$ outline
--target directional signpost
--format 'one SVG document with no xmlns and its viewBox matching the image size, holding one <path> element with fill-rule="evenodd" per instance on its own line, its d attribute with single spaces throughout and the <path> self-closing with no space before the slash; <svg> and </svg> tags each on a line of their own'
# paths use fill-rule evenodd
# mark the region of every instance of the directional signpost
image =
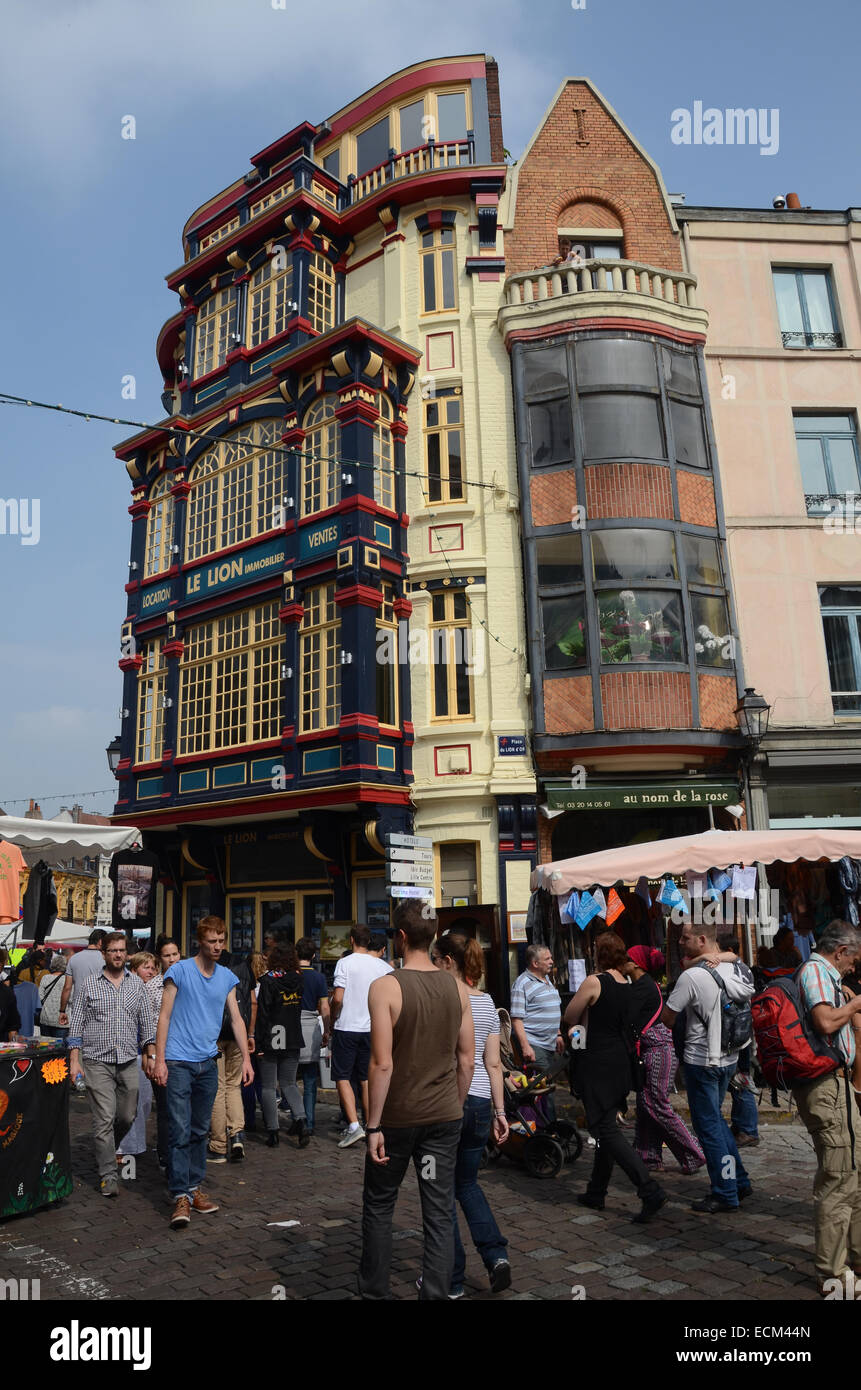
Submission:
<svg viewBox="0 0 861 1390">
<path fill-rule="evenodd" d="M 433 843 L 428 837 L 390 833 L 386 838 L 386 853 L 387 895 L 396 898 L 419 898 L 433 902 L 434 890 Z"/>
</svg>

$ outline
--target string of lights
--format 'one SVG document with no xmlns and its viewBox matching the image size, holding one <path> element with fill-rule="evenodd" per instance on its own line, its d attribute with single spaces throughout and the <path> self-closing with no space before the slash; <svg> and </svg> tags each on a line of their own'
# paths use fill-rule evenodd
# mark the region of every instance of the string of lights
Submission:
<svg viewBox="0 0 861 1390">
<path fill-rule="evenodd" d="M 183 439 L 193 439 L 217 444 L 222 442 L 222 437 L 191 428 L 181 428 L 167 424 L 155 424 L 118 417 L 112 417 L 95 412 L 35 400 L 0 391 L 0 404 L 20 406 L 52 411 L 89 421 L 97 421 L 142 430 L 154 430 Z M 363 468 L 405 478 L 412 477 L 420 479 L 426 485 L 430 475 L 417 470 L 401 469 L 376 462 L 309 452 L 281 445 L 266 445 L 266 451 L 356 468 Z M 498 495 L 517 498 L 517 494 L 497 482 L 486 482 L 468 478 L 461 478 L 462 486 L 493 491 Z M 235 460 L 238 464 L 255 455 L 253 453 Z"/>
<path fill-rule="evenodd" d="M 104 796 L 116 797 L 116 787 L 91 791 L 79 791 L 18 798 L 8 798 L 0 795 L 0 804 L 4 809 L 10 806 L 29 804 L 31 801 L 38 804 L 55 800 L 65 800 L 75 802 L 85 798 Z M 0 828 L 2 828 L 2 820 L 0 820 Z"/>
</svg>

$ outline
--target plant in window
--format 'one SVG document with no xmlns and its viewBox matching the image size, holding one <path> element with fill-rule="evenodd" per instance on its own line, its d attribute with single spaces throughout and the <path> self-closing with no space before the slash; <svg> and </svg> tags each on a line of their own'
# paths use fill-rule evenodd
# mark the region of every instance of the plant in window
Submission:
<svg viewBox="0 0 861 1390">
<path fill-rule="evenodd" d="M 566 656 L 571 658 L 571 665 L 582 664 L 585 660 L 585 654 L 586 646 L 583 620 L 573 620 L 567 631 L 557 642 L 558 649 Z"/>
</svg>

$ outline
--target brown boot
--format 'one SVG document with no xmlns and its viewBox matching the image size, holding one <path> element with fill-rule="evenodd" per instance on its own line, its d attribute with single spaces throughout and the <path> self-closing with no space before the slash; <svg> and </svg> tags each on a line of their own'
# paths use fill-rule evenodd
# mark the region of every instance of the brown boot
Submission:
<svg viewBox="0 0 861 1390">
<path fill-rule="evenodd" d="M 187 1196 L 184 1195 L 177 1198 L 174 1206 L 170 1222 L 171 1229 L 179 1229 L 190 1224 L 190 1213 L 191 1205 Z"/>
<path fill-rule="evenodd" d="M 192 1210 L 199 1213 L 211 1213 L 217 1211 L 219 1208 L 218 1204 L 214 1203 L 200 1188 L 194 1193 L 191 1205 Z"/>
</svg>

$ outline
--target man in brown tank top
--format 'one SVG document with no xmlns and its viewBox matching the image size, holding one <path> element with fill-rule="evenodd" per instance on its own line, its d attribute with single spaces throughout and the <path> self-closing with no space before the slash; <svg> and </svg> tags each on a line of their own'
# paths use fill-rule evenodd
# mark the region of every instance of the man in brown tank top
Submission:
<svg viewBox="0 0 861 1390">
<path fill-rule="evenodd" d="M 369 1070 L 369 1106 L 363 1200 L 363 1247 L 358 1276 L 359 1295 L 368 1300 L 390 1299 L 392 1221 L 399 1188 L 412 1159 L 419 1185 L 424 1235 L 423 1273 L 419 1297 L 441 1301 L 448 1297 L 454 1260 L 453 1222 L 454 1174 L 464 1106 L 474 1068 L 475 1036 L 467 989 L 450 974 L 436 970 L 427 953 L 436 933 L 436 918 L 424 919 L 420 902 L 400 906 L 394 915 L 394 954 L 404 962 L 402 968 L 371 983 L 368 999 L 371 1021 L 371 1060 Z"/>
</svg>

